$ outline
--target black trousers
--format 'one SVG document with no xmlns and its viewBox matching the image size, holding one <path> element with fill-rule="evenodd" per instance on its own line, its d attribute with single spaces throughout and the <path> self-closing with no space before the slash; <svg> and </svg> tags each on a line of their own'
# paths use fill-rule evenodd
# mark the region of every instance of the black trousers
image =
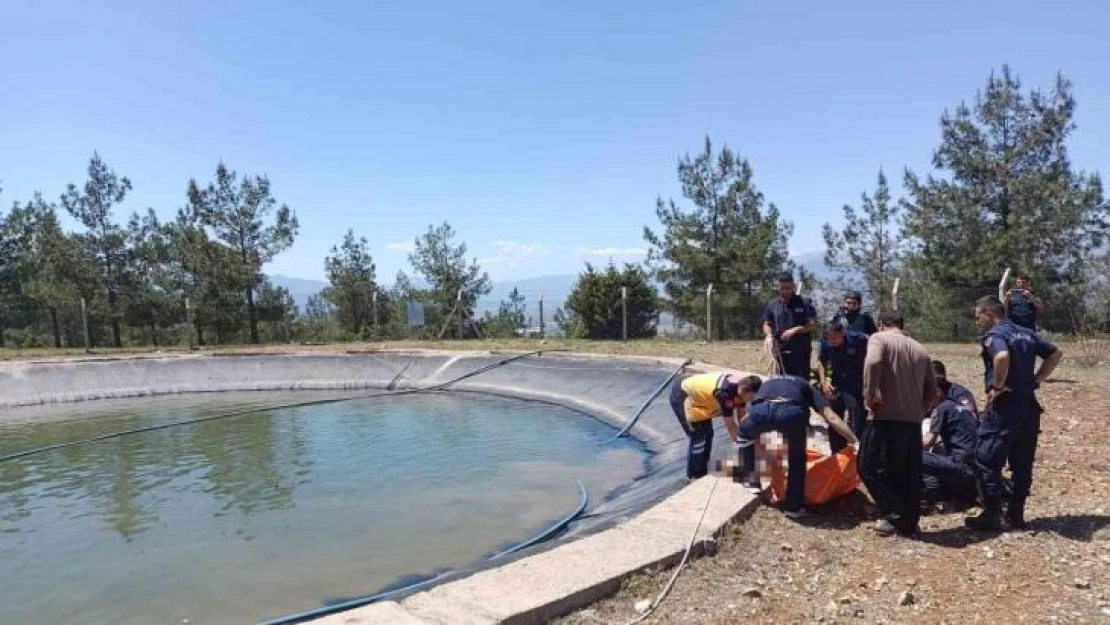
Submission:
<svg viewBox="0 0 1110 625">
<path fill-rule="evenodd" d="M 976 461 L 979 483 L 987 511 L 995 512 L 999 510 L 1006 491 L 1002 476 L 1002 468 L 1008 461 L 1012 474 L 1012 490 L 1009 496 L 1010 501 L 1024 502 L 1030 492 L 1033 474 L 1033 465 L 1039 436 L 1042 408 L 1033 395 L 1008 392 L 998 397 L 984 411 L 979 422 Z"/>
<path fill-rule="evenodd" d="M 862 441 L 864 431 L 866 427 L 866 412 L 861 395 L 839 391 L 836 396 L 829 404 L 830 408 L 840 417 L 848 423 L 858 439 Z M 828 433 L 830 448 L 832 453 L 836 453 L 847 446 L 847 440 L 830 427 Z"/>
<path fill-rule="evenodd" d="M 681 377 L 673 384 L 670 396 L 670 403 L 673 411 L 680 425 L 689 438 L 687 465 L 687 478 L 696 479 L 707 475 L 712 448 L 714 431 L 712 419 L 694 422 L 689 422 L 686 417 L 684 403 L 686 395 L 681 389 Z"/>
<path fill-rule="evenodd" d="M 947 455 L 924 452 L 922 458 L 923 483 L 922 498 L 930 502 L 951 501 L 970 502 L 976 498 L 976 474 L 972 458 L 968 457 Z"/>
<path fill-rule="evenodd" d="M 744 447 L 741 456 L 745 472 L 754 472 L 756 468 L 756 456 L 754 443 L 763 432 L 777 431 L 782 434 L 787 444 L 787 487 L 783 509 L 787 511 L 801 510 L 804 506 L 805 487 L 807 464 L 806 450 L 808 425 L 810 412 L 808 406 L 801 406 L 791 403 L 776 403 L 761 401 L 752 404 L 747 417 L 739 425 L 739 434 L 741 441 L 747 441 L 753 444 Z"/>
<path fill-rule="evenodd" d="M 902 533 L 911 533 L 916 531 L 920 515 L 922 473 L 921 427 L 918 423 L 881 420 L 872 420 L 868 424 L 862 440 L 858 465 L 861 477 L 876 503 L 881 514 Z"/>
<path fill-rule="evenodd" d="M 811 349 L 808 345 L 804 347 L 790 346 L 780 344 L 780 355 L 783 374 L 797 376 L 802 378 L 808 381 L 810 377 L 811 357 Z"/>
</svg>

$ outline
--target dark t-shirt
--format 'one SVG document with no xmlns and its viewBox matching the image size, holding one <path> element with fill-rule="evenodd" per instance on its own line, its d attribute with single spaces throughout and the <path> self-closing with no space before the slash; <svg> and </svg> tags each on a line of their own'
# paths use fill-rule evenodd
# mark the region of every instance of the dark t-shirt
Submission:
<svg viewBox="0 0 1110 625">
<path fill-rule="evenodd" d="M 780 337 L 782 333 L 788 329 L 806 325 L 811 320 L 814 309 L 799 296 L 795 294 L 789 300 L 784 302 L 781 297 L 776 298 L 766 305 L 763 315 L 763 321 L 772 325 L 776 338 Z M 809 333 L 802 333 L 785 342 L 783 346 L 791 349 L 807 351 L 811 350 L 811 338 Z"/>
<path fill-rule="evenodd" d="M 976 401 L 974 396 L 969 389 L 959 384 L 952 383 L 947 394 L 948 399 L 966 408 L 973 413 L 978 413 Z"/>
<path fill-rule="evenodd" d="M 1009 372 L 1005 384 L 1014 394 L 1033 394 L 1036 389 L 1035 369 L 1037 357 L 1046 358 L 1056 351 L 1056 346 L 1029 329 L 1017 325 L 1009 321 L 1004 321 L 995 325 L 982 339 L 982 357 L 984 364 L 984 382 L 986 390 L 990 390 L 995 384 L 994 358 L 1003 351 L 1008 351 L 1010 356 Z"/>
<path fill-rule="evenodd" d="M 752 403 L 764 400 L 782 399 L 819 411 L 823 410 L 826 404 L 822 394 L 815 391 L 813 387 L 805 380 L 796 376 L 777 376 L 764 380 Z"/>
<path fill-rule="evenodd" d="M 849 329 L 868 335 L 874 334 L 877 330 L 877 326 L 873 318 L 868 312 L 856 311 L 854 312 L 846 312 L 837 316 L 843 321 Z"/>
<path fill-rule="evenodd" d="M 837 389 L 857 396 L 862 395 L 863 389 L 863 369 L 867 350 L 868 336 L 860 332 L 849 330 L 845 334 L 844 343 L 839 347 L 833 347 L 826 339 L 822 338 L 819 351 L 819 359 L 823 364 L 832 368 L 832 382 Z"/>
<path fill-rule="evenodd" d="M 1019 326 L 1029 329 L 1035 329 L 1038 313 L 1032 298 L 1028 298 L 1019 290 L 1013 290 L 1008 305 L 1008 320 Z"/>
<path fill-rule="evenodd" d="M 962 406 L 950 400 L 944 400 L 936 409 L 930 425 L 930 432 L 939 436 L 949 454 L 967 457 L 975 452 L 977 441 L 977 421 L 973 413 Z"/>
</svg>

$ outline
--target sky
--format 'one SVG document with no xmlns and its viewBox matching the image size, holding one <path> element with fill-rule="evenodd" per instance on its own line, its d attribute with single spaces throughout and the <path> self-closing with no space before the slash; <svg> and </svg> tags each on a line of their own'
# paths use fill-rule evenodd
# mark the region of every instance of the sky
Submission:
<svg viewBox="0 0 1110 625">
<path fill-rule="evenodd" d="M 993 70 L 1008 62 L 1028 87 L 1050 87 L 1057 71 L 1074 81 L 1078 108 L 1071 154 L 1077 168 L 1107 172 L 1110 155 L 1109 3 L 1012 1 L 906 3 L 581 1 L 429 2 L 299 2 L 247 0 L 234 2 L 4 1 L 0 13 L 0 205 L 29 198 L 36 191 L 55 199 L 69 182 L 82 183 L 93 150 L 135 185 L 117 217 L 151 207 L 167 218 L 184 204 L 188 179 L 210 180 L 220 160 L 242 174 L 267 174 L 277 200 L 294 208 L 301 225 L 296 244 L 265 268 L 270 273 L 322 279 L 324 258 L 349 227 L 369 241 L 381 280 L 391 283 L 418 234 L 446 219 L 495 280 L 578 272 L 585 262 L 638 261 L 644 253 L 643 226 L 655 226 L 656 197 L 683 199 L 676 178 L 677 159 L 701 149 L 706 136 L 728 145 L 753 164 L 755 185 L 796 225 L 790 249 L 801 256 L 822 249 L 821 224 L 838 223 L 844 203 L 856 204 L 882 167 L 897 184 L 904 168 L 927 171 L 943 111 L 975 96 Z"/>
</svg>

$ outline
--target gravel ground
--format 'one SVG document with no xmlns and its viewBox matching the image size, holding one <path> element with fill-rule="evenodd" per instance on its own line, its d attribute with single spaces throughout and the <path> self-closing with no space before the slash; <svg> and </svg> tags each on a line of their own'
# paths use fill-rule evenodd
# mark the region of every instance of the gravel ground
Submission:
<svg viewBox="0 0 1110 625">
<path fill-rule="evenodd" d="M 773 507 L 763 506 L 748 521 L 730 528 L 721 538 L 716 555 L 693 562 L 680 576 L 673 590 L 644 623 L 1000 623 L 1110 623 L 1110 473 L 1106 461 L 1110 434 L 1109 363 L 1083 367 L 1073 358 L 1067 358 L 1040 394 L 1045 408 L 1032 493 L 1027 510 L 1029 531 L 991 535 L 967 531 L 962 524 L 966 512 L 940 512 L 923 517 L 921 538 L 879 537 L 869 528 L 876 516 L 865 495 L 858 492 L 830 504 L 802 523 L 787 520 Z M 655 597 L 672 573 L 665 569 L 628 578 L 617 595 L 558 621 L 563 624 L 622 624 L 640 616 L 635 604 Z M 974 346 L 929 346 L 931 352 L 947 361 L 951 379 L 977 389 L 979 367 Z"/>
</svg>

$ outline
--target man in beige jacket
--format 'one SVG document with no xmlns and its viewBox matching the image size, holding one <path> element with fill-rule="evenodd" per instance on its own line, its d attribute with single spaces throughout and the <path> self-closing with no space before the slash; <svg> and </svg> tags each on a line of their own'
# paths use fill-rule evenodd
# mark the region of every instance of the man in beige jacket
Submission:
<svg viewBox="0 0 1110 625">
<path fill-rule="evenodd" d="M 903 333 L 904 319 L 898 311 L 887 311 L 880 315 L 879 331 L 870 337 L 864 365 L 864 399 L 870 411 L 868 424 L 861 443 L 859 459 L 859 473 L 883 516 L 877 523 L 874 530 L 883 535 L 899 534 L 912 536 L 918 532 L 922 481 L 921 424 L 936 398 L 936 383 L 931 361 L 923 346 Z"/>
</svg>

